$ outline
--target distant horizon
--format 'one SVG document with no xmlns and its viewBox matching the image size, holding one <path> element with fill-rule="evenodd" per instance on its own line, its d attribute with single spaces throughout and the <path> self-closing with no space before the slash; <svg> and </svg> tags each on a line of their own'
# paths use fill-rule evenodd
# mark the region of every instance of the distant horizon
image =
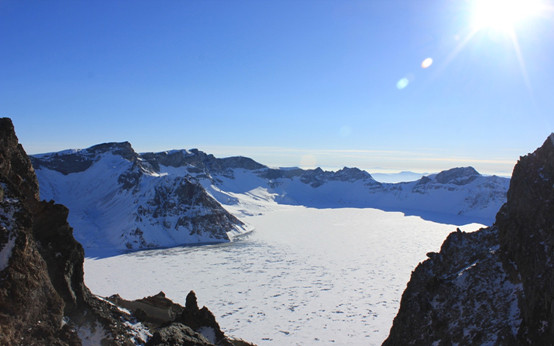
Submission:
<svg viewBox="0 0 554 346">
<path fill-rule="evenodd" d="M 137 148 L 131 141 L 119 141 L 103 142 L 81 147 L 67 147 L 56 150 L 38 150 L 37 148 L 27 149 L 25 143 L 20 140 L 28 155 L 36 155 L 59 152 L 66 150 L 79 150 L 86 149 L 99 144 L 108 143 L 118 143 L 129 142 L 136 153 L 160 152 L 166 152 L 174 150 L 189 150 L 196 149 L 207 154 L 211 154 L 218 158 L 238 156 L 248 157 L 259 163 L 271 168 L 294 168 L 311 169 L 320 168 L 327 171 L 336 171 L 346 167 L 351 168 L 356 168 L 366 171 L 371 174 L 390 174 L 411 173 L 427 175 L 458 167 L 474 167 L 480 174 L 510 177 L 517 160 L 492 160 L 446 157 L 442 158 L 429 155 L 418 155 L 410 152 L 367 150 L 326 150 L 273 147 L 240 147 L 192 146 L 180 148 L 161 149 L 157 148 L 153 150 L 147 149 L 141 146 Z M 413 162 L 411 166 L 400 164 L 404 162 Z M 529 153 L 521 153 L 517 157 L 523 156 Z"/>
</svg>

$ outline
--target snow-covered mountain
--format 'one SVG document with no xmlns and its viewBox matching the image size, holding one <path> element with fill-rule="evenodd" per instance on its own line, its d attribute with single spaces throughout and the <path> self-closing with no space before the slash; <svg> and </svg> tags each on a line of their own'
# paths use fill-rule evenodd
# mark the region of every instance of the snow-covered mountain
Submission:
<svg viewBox="0 0 554 346">
<path fill-rule="evenodd" d="M 258 213 L 277 204 L 300 205 L 317 208 L 338 208 L 342 207 L 373 208 L 415 215 L 434 221 L 456 224 L 475 222 L 489 224 L 500 207 L 505 202 L 509 179 L 483 176 L 470 167 L 456 168 L 410 182 L 393 184 L 379 183 L 368 173 L 356 168 L 344 168 L 335 172 L 318 169 L 304 170 L 299 168 L 273 169 L 245 157 L 217 158 L 196 149 L 137 154 L 128 142 L 100 144 L 87 149 L 37 155 L 31 157 L 40 185 L 41 198 L 65 204 L 70 208 L 69 222 L 75 227 L 76 238 L 87 248 L 108 246 L 117 249 L 134 249 L 192 243 L 228 241 L 250 229 L 235 217 Z"/>
<path fill-rule="evenodd" d="M 473 167 L 456 168 L 427 176 L 415 181 L 395 184 L 379 183 L 368 173 L 356 168 L 344 168 L 335 172 L 324 171 L 320 168 L 305 170 L 298 168 L 276 169 L 270 168 L 244 157 L 217 158 L 194 149 L 190 151 L 183 150 L 160 153 L 141 154 L 141 158 L 146 161 L 161 174 L 188 175 L 196 177 L 209 193 L 221 203 L 229 207 L 237 207 L 245 213 L 252 213 L 253 206 L 265 200 L 270 200 L 279 204 L 301 205 L 318 208 L 356 207 L 363 208 L 371 207 L 391 211 L 399 211 L 437 221 L 448 221 L 454 223 L 473 222 L 490 223 L 501 205 L 505 202 L 509 179 L 495 176 L 481 176 Z"/>
<path fill-rule="evenodd" d="M 32 161 L 39 179 L 41 198 L 65 204 L 70 209 L 69 222 L 75 229 L 75 237 L 87 249 L 134 249 L 169 246 L 181 244 L 224 242 L 248 230 L 242 222 L 222 208 L 219 203 L 208 194 L 195 178 L 190 176 L 161 174 L 136 153 L 128 142 L 102 144 L 83 150 L 71 150 L 48 154 L 33 156 Z"/>
</svg>

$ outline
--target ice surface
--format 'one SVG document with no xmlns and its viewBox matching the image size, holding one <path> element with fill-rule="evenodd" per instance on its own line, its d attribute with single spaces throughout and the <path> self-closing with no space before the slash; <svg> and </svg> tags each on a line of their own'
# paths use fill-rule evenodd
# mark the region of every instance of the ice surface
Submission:
<svg viewBox="0 0 554 346">
<path fill-rule="evenodd" d="M 252 216 L 243 216 L 243 220 L 253 225 L 257 231 L 244 240 L 226 244 L 144 251 L 100 259 L 86 258 L 85 263 L 85 282 L 94 293 L 105 296 L 117 293 L 127 299 L 136 299 L 155 294 L 162 289 L 169 298 L 184 305 L 186 295 L 193 288 L 197 294 L 200 305 L 208 306 L 226 333 L 263 345 L 354 344 L 379 345 L 386 337 L 399 306 L 399 300 L 413 269 L 429 251 L 437 251 L 448 233 L 455 230 L 455 226 L 435 223 L 397 212 L 386 212 L 374 209 L 317 209 L 298 206 L 281 206 L 269 203 L 261 215 L 252 210 Z M 475 230 L 482 225 L 472 224 L 461 228 L 467 231 Z M 262 203 L 253 197 L 253 203 Z M 249 202 L 242 199 L 243 207 Z M 237 204 L 235 212 L 242 207 Z"/>
<path fill-rule="evenodd" d="M 396 173 L 371 173 L 371 176 L 377 181 L 383 183 L 392 183 L 409 182 L 418 180 L 424 176 L 428 175 L 428 173 L 418 173 L 407 171 L 403 171 Z"/>
</svg>

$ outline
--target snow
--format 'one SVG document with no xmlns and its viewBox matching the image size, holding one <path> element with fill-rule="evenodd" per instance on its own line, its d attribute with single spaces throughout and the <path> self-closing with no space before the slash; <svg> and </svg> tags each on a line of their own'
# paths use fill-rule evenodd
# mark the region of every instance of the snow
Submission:
<svg viewBox="0 0 554 346">
<path fill-rule="evenodd" d="M 224 242 L 230 240 L 214 238 L 210 232 L 191 232 L 183 226 L 177 227 L 178 218 L 189 215 L 195 217 L 212 212 L 199 206 L 192 206 L 186 211 L 171 210 L 157 220 L 140 214 L 138 208 L 148 208 L 156 193 L 156 188 L 168 189 L 173 188 L 182 181 L 177 172 L 143 172 L 137 191 L 122 189 L 119 183 L 120 176 L 132 168 L 133 163 L 110 153 L 101 154 L 91 167 L 84 171 L 65 175 L 59 172 L 45 168 L 36 170 L 41 188 L 41 198 L 48 200 L 52 199 L 69 207 L 68 221 L 74 229 L 74 236 L 84 247 L 88 254 L 97 254 L 102 255 L 118 251 L 127 250 L 127 245 L 138 247 L 137 242 L 143 242 L 140 246 L 157 247 L 166 247 L 194 243 L 205 243 Z M 247 227 L 243 228 L 237 226 L 230 234 L 235 236 L 251 230 Z"/>
<path fill-rule="evenodd" d="M 243 216 L 243 220 L 254 226 L 257 230 L 242 241 L 224 244 L 142 251 L 108 258 L 85 258 L 85 283 L 94 293 L 105 296 L 117 293 L 129 300 L 151 295 L 163 290 L 169 298 L 184 305 L 186 295 L 192 288 L 197 294 L 199 304 L 208 306 L 226 333 L 260 344 L 352 344 L 379 345 L 386 337 L 399 306 L 399 300 L 413 269 L 429 251 L 437 251 L 448 233 L 455 230 L 455 226 L 436 223 L 397 212 L 386 212 L 374 209 L 339 208 L 331 209 L 278 205 L 271 201 L 248 200 L 242 199 L 240 203 L 258 203 L 258 210 L 251 204 L 250 216 Z M 482 225 L 472 224 L 460 228 L 466 231 L 475 230 Z M 240 211 L 241 205 L 229 208 Z"/>
<path fill-rule="evenodd" d="M 140 322 L 135 321 L 134 323 L 129 321 L 125 321 L 123 324 L 127 327 L 128 327 L 130 331 L 133 335 L 132 340 L 136 344 L 141 344 L 146 341 L 151 337 L 152 337 L 152 334 L 148 328 L 146 327 Z"/>
<path fill-rule="evenodd" d="M 108 336 L 107 332 L 106 332 L 102 326 L 95 322 L 92 324 L 88 324 L 77 327 L 77 333 L 81 341 L 83 346 L 96 346 L 102 344 L 102 340 Z"/>
<path fill-rule="evenodd" d="M 217 339 L 216 337 L 215 330 L 211 327 L 204 326 L 200 328 L 199 328 L 198 332 L 204 336 L 210 343 L 215 344 L 216 344 Z"/>
<path fill-rule="evenodd" d="M 468 184 L 460 185 L 439 183 L 433 180 L 436 175 L 431 175 L 431 181 L 426 184 L 420 184 L 416 181 L 405 183 L 381 185 L 362 180 L 348 181 L 327 180 L 315 188 L 298 177 L 289 178 L 267 179 L 260 177 L 256 171 L 234 169 L 231 177 L 225 176 L 215 176 L 216 183 L 209 179 L 199 178 L 202 185 L 211 195 L 228 209 L 243 204 L 243 215 L 251 213 L 252 206 L 267 205 L 264 201 L 272 201 L 277 204 L 296 205 L 318 208 L 342 208 L 346 207 L 363 208 L 375 208 L 388 211 L 399 211 L 411 215 L 420 216 L 428 220 L 444 223 L 461 225 L 474 222 L 491 225 L 499 208 L 505 201 L 509 180 L 504 178 L 479 176 Z M 245 206 L 245 198 L 251 201 Z"/>
<path fill-rule="evenodd" d="M 0 228 L 2 228 L 7 235 L 7 241 L 0 250 L 0 271 L 2 271 L 8 267 L 10 258 L 14 247 L 17 236 L 13 229 L 15 223 L 15 219 L 14 214 L 19 210 L 18 205 L 19 201 L 16 199 L 5 197 L 4 198 L 1 209 L 0 207 Z M 0 183 L 0 189 L 5 190 L 6 186 Z"/>
<path fill-rule="evenodd" d="M 424 176 L 428 175 L 428 173 L 419 173 L 407 171 L 403 171 L 396 173 L 371 173 L 371 176 L 377 181 L 383 183 L 392 183 L 409 182 L 418 180 Z"/>
<path fill-rule="evenodd" d="M 186 165 L 175 167 L 160 165 L 158 172 L 149 164 L 143 160 L 134 163 L 108 151 L 95 156 L 92 165 L 84 171 L 65 174 L 41 166 L 36 171 L 41 188 L 41 198 L 66 205 L 70 211 L 68 220 L 74 229 L 75 238 L 82 243 L 88 255 L 92 254 L 105 255 L 132 249 L 163 247 L 202 243 L 227 242 L 253 230 L 249 224 L 243 227 L 237 226 L 232 230 L 216 235 L 216 230 L 193 232 L 180 221 L 209 214 L 211 210 L 193 206 L 183 206 L 170 194 L 185 177 L 197 180 L 208 193 L 229 211 L 242 218 L 273 210 L 281 205 L 297 205 L 314 208 L 375 208 L 387 211 L 396 211 L 441 223 L 461 225 L 474 222 L 489 224 L 493 222 L 496 213 L 505 200 L 509 179 L 479 176 L 471 167 L 449 171 L 446 175 L 453 178 L 446 183 L 437 182 L 436 177 L 446 177 L 443 173 L 428 176 L 427 180 L 393 184 L 380 184 L 358 169 L 343 169 L 334 173 L 318 170 L 299 172 L 295 174 L 272 174 L 276 179 L 266 178 L 267 169 L 250 170 L 241 168 L 225 168 L 207 172 L 202 164 L 197 167 Z M 157 214 L 156 188 L 168 193 L 162 196 L 164 205 L 179 205 L 174 208 L 163 208 L 163 215 Z M 133 180 L 140 173 L 139 185 L 127 190 L 120 184 L 120 178 Z M 467 171 L 477 177 L 466 184 L 459 183 L 467 178 Z M 80 152 L 72 150 L 49 155 L 61 158 L 64 154 Z M 414 175 L 410 172 L 401 172 L 402 176 Z M 187 155 L 198 155 L 185 151 L 180 151 Z M 49 156 L 41 155 L 43 159 L 47 160 Z M 89 155 L 85 149 L 83 155 Z"/>
</svg>

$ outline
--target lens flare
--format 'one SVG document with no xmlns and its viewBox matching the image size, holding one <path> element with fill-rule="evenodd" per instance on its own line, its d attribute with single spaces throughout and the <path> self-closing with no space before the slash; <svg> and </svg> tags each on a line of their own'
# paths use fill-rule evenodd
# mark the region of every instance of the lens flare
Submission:
<svg viewBox="0 0 554 346">
<path fill-rule="evenodd" d="M 396 84 L 397 89 L 401 90 L 407 87 L 409 83 L 410 82 L 408 78 L 404 77 L 405 78 L 400 79 Z"/>
<path fill-rule="evenodd" d="M 421 66 L 424 70 L 425 69 L 429 67 L 433 64 L 433 59 L 429 57 L 425 59 L 424 59 L 421 64 Z"/>
</svg>

